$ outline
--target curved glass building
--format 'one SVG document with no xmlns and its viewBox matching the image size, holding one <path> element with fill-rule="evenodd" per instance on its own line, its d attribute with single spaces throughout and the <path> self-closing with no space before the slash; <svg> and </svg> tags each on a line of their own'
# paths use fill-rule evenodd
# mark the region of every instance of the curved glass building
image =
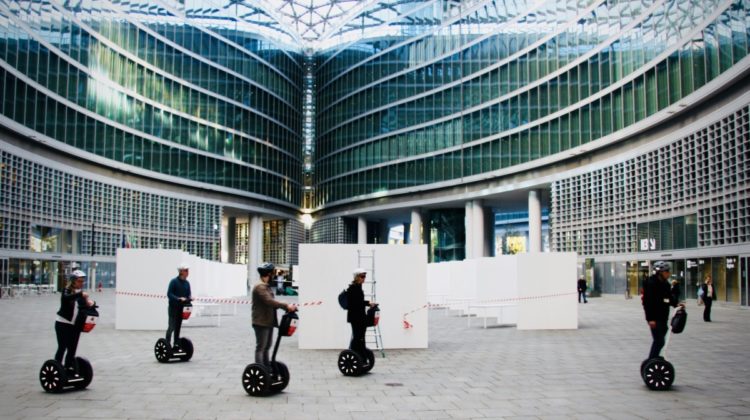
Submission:
<svg viewBox="0 0 750 420">
<path fill-rule="evenodd" d="M 655 258 L 673 261 L 687 285 L 713 273 L 724 300 L 747 304 L 750 233 L 748 218 L 750 2 L 739 0 L 541 1 L 435 0 L 225 2 L 0 1 L 0 59 L 3 190 L 4 205 L 0 247 L 11 259 L 36 258 L 33 241 L 70 244 L 64 259 L 109 261 L 118 245 L 180 247 L 213 259 L 251 264 L 266 259 L 286 266 L 296 263 L 296 245 L 302 242 L 423 242 L 429 245 L 431 261 L 472 258 L 511 252 L 577 251 L 582 269 L 601 293 L 635 292 L 640 277 Z M 89 204 L 109 201 L 120 205 L 79 213 L 70 204 L 80 197 Z M 65 186 L 39 192 L 33 187 L 40 170 Z M 62 203 L 41 217 L 25 208 L 41 200 Z M 23 174 L 29 188 L 11 182 L 14 173 Z"/>
</svg>

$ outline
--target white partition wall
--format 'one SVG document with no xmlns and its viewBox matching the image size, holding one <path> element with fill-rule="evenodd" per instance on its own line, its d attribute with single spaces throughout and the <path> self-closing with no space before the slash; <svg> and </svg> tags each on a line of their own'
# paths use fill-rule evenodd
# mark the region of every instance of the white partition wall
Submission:
<svg viewBox="0 0 750 420">
<path fill-rule="evenodd" d="M 426 279 L 427 283 L 427 298 L 430 304 L 444 304 L 450 295 L 450 263 L 444 263 L 433 263 L 427 265 L 427 275 Z"/>
<path fill-rule="evenodd" d="M 518 295 L 517 274 L 517 260 L 515 256 L 502 255 L 502 256 L 482 258 L 474 260 L 476 279 L 476 289 L 478 297 L 478 304 L 486 304 L 483 308 L 474 308 L 469 312 L 476 315 L 497 317 L 502 324 L 517 324 L 517 299 Z"/>
<path fill-rule="evenodd" d="M 578 311 L 576 289 L 576 253 L 528 253 L 516 255 L 518 266 L 518 288 L 519 296 L 530 298 L 519 300 L 517 329 L 578 329 Z"/>
<path fill-rule="evenodd" d="M 246 266 L 208 261 L 179 250 L 149 249 L 118 249 L 116 258 L 117 282 L 115 329 L 134 330 L 166 330 L 167 322 L 167 304 L 166 294 L 169 281 L 177 275 L 177 266 L 183 263 L 189 264 L 190 270 L 189 279 L 193 297 L 210 297 L 223 298 L 247 295 L 246 282 Z"/>
<path fill-rule="evenodd" d="M 343 349 L 348 347 L 351 334 L 350 326 L 346 321 L 346 311 L 340 308 L 337 299 L 338 293 L 352 282 L 352 272 L 358 265 L 369 270 L 373 264 L 367 259 L 358 262 L 358 250 L 364 255 L 375 255 L 374 262 L 377 300 L 381 308 L 380 328 L 384 347 L 388 349 L 399 348 L 427 348 L 428 328 L 427 322 L 428 310 L 422 309 L 427 302 L 426 283 L 427 249 L 425 245 L 328 244 L 301 244 L 299 248 L 299 269 L 304 275 L 304 280 L 299 283 L 299 303 L 322 301 L 322 305 L 302 307 L 300 314 L 299 345 L 300 349 Z M 403 313 L 418 309 L 407 318 L 413 327 L 406 329 L 403 325 Z M 367 294 L 370 285 L 366 282 L 363 288 Z M 368 276 L 367 281 L 372 281 L 372 276 Z"/>
</svg>

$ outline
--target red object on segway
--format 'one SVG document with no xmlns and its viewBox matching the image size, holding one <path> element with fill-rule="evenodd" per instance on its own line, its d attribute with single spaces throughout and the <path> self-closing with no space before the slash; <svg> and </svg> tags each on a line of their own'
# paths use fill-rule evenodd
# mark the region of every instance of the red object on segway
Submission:
<svg viewBox="0 0 750 420">
<path fill-rule="evenodd" d="M 183 321 L 184 320 L 186 320 L 190 318 L 192 311 L 192 304 L 189 300 L 187 302 L 183 304 L 182 309 L 182 313 L 181 313 Z"/>
<path fill-rule="evenodd" d="M 368 309 L 366 313 L 366 319 L 367 321 L 366 326 L 371 327 L 377 326 L 379 322 L 380 314 L 379 305 L 376 304 Z"/>
<path fill-rule="evenodd" d="M 96 325 L 99 315 L 97 310 L 98 306 L 94 303 L 92 306 L 80 307 L 75 324 L 80 328 L 81 332 L 88 333 L 92 331 Z"/>
<path fill-rule="evenodd" d="M 288 312 L 283 316 L 279 325 L 279 336 L 289 337 L 293 335 L 297 328 L 299 318 L 296 312 Z"/>
</svg>

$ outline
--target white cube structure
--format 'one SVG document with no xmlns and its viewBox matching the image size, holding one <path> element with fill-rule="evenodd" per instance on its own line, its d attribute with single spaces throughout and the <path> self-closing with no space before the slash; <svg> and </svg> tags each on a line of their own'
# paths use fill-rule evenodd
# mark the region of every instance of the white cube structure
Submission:
<svg viewBox="0 0 750 420">
<path fill-rule="evenodd" d="M 368 294 L 371 280 L 376 280 L 376 298 L 381 308 L 379 325 L 384 349 L 405 348 L 427 348 L 428 340 L 426 281 L 427 250 L 425 245 L 330 244 L 301 244 L 299 248 L 299 269 L 303 276 L 299 283 L 299 302 L 302 304 L 321 301 L 321 305 L 301 306 L 299 330 L 299 349 L 343 349 L 348 348 L 352 330 L 346 320 L 346 312 L 338 305 L 337 295 L 351 283 L 353 270 L 359 266 L 371 272 L 374 267 L 374 276 L 370 273 L 362 289 Z M 411 328 L 404 328 L 403 315 L 412 310 L 408 317 Z"/>
<path fill-rule="evenodd" d="M 166 296 L 169 281 L 177 276 L 177 267 L 184 263 L 190 267 L 189 279 L 193 297 L 220 298 L 243 296 L 247 294 L 246 282 L 247 270 L 245 265 L 226 264 L 205 260 L 180 250 L 152 249 L 124 249 L 117 249 L 116 262 L 117 287 L 115 319 L 115 328 L 125 330 L 166 330 L 168 317 L 167 312 L 168 303 Z"/>
</svg>

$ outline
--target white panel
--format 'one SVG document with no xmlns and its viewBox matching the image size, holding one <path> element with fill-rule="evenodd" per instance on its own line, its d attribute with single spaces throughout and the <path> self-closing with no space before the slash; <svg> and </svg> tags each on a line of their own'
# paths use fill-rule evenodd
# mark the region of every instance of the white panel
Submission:
<svg viewBox="0 0 750 420">
<path fill-rule="evenodd" d="M 402 348 L 427 348 L 428 327 L 427 322 L 428 311 L 423 309 L 427 302 L 426 283 L 427 250 L 425 245 L 329 244 L 301 244 L 299 248 L 299 269 L 305 276 L 299 284 L 299 303 L 322 301 L 323 305 L 304 307 L 300 310 L 299 345 L 300 349 L 343 349 L 348 347 L 351 334 L 351 327 L 346 321 L 346 313 L 338 304 L 337 297 L 340 291 L 348 287 L 352 280 L 352 271 L 359 265 L 367 269 L 372 266 L 368 259 L 358 262 L 357 250 L 361 250 L 363 255 L 369 255 L 375 250 L 374 268 L 377 283 L 376 296 L 381 308 L 380 328 L 385 349 Z M 405 329 L 403 325 L 403 314 L 419 308 L 407 317 L 413 328 Z M 366 292 L 370 289 L 367 281 L 363 286 Z M 368 281 L 373 281 L 372 276 L 368 275 Z"/>
<path fill-rule="evenodd" d="M 450 267 L 449 263 L 441 262 L 443 263 L 431 263 L 427 265 L 427 298 L 430 303 L 435 304 L 445 304 L 446 298 L 450 297 Z"/>
<path fill-rule="evenodd" d="M 576 292 L 576 253 L 528 253 L 517 255 L 518 267 L 518 288 L 519 296 L 526 299 L 521 299 L 518 306 L 518 329 L 578 329 L 578 308 Z"/>
<path fill-rule="evenodd" d="M 117 282 L 117 292 L 157 295 L 164 297 L 135 296 L 125 295 L 118 293 L 116 297 L 116 329 L 132 330 L 166 330 L 168 321 L 167 312 L 168 303 L 166 297 L 169 281 L 177 275 L 177 266 L 184 262 L 190 266 L 189 280 L 193 297 L 221 298 L 246 296 L 246 269 L 244 265 L 226 264 L 205 260 L 179 250 L 149 249 L 118 249 L 116 258 Z"/>
<path fill-rule="evenodd" d="M 517 276 L 517 260 L 515 256 L 504 255 L 500 256 L 475 259 L 476 269 L 476 276 L 477 304 L 487 304 L 504 305 L 503 307 L 485 308 L 472 310 L 472 314 L 497 318 L 497 321 L 503 324 L 517 324 L 517 299 L 518 295 Z"/>
</svg>

